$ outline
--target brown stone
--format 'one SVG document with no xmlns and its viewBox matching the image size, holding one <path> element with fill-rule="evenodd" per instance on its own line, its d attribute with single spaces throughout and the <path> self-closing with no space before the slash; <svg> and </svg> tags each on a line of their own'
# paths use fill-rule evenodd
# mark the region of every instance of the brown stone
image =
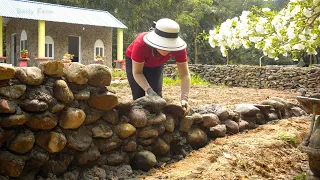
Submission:
<svg viewBox="0 0 320 180">
<path fill-rule="evenodd" d="M 49 132 L 40 132 L 36 134 L 36 141 L 37 145 L 38 145 L 47 151 L 51 153 L 55 153 L 59 152 L 63 150 L 67 142 L 67 140 L 64 134 L 53 131 Z"/>
<path fill-rule="evenodd" d="M 33 132 L 29 130 L 24 130 L 26 131 L 21 132 L 10 142 L 9 149 L 14 152 L 19 154 L 23 154 L 31 150 L 35 142 L 35 138 Z"/>
<path fill-rule="evenodd" d="M 98 148 L 100 152 L 105 153 L 115 149 L 121 146 L 122 144 L 122 140 L 120 139 L 115 135 L 107 139 L 94 139 L 94 142 L 95 144 Z"/>
<path fill-rule="evenodd" d="M 136 150 L 137 146 L 137 145 L 136 141 L 132 140 L 129 140 L 123 147 L 123 151 L 127 152 L 131 152 Z"/>
<path fill-rule="evenodd" d="M 40 64 L 40 69 L 42 69 L 44 73 L 45 74 L 49 76 L 56 77 L 62 77 L 64 74 L 63 70 L 64 66 L 64 64 L 60 61 L 53 60 L 55 61 L 50 61 L 44 62 Z"/>
<path fill-rule="evenodd" d="M 17 67 L 16 70 L 15 77 L 24 84 L 29 85 L 40 85 L 42 84 L 44 80 L 44 76 L 41 70 L 37 67 Z"/>
<path fill-rule="evenodd" d="M 71 90 L 68 86 L 66 82 L 63 80 L 58 80 L 55 82 L 54 91 L 53 89 L 54 96 L 57 100 L 63 103 L 67 103 L 66 104 L 70 103 L 74 100 L 74 96 Z"/>
<path fill-rule="evenodd" d="M 101 154 L 96 146 L 92 143 L 90 147 L 85 151 L 81 152 L 77 152 L 75 155 L 75 160 L 77 163 L 77 164 L 81 165 L 85 165 L 98 159 L 99 157 L 100 159 Z"/>
<path fill-rule="evenodd" d="M 227 132 L 231 134 L 235 134 L 239 133 L 239 127 L 237 123 L 237 122 L 231 120 L 227 120 L 223 123 L 225 123 L 227 130 Z"/>
<path fill-rule="evenodd" d="M 26 114 L 22 114 L 20 115 L 12 115 L 8 116 L 0 117 L 0 125 L 7 128 L 21 125 L 25 124 L 30 118 L 30 116 Z"/>
<path fill-rule="evenodd" d="M 176 101 L 175 101 L 171 103 L 168 103 L 164 108 L 164 112 L 165 112 L 172 115 L 174 117 L 179 117 L 183 116 L 185 111 L 184 110 L 181 105 L 180 102 Z"/>
<path fill-rule="evenodd" d="M 157 137 L 159 134 L 158 129 L 155 127 L 148 126 L 150 127 L 145 127 L 139 130 L 138 133 L 138 137 L 144 138 Z"/>
<path fill-rule="evenodd" d="M 102 116 L 103 120 L 111 124 L 114 124 L 112 125 L 118 124 L 119 121 L 118 112 L 116 109 L 110 109 L 112 110 L 105 111 L 105 112 Z"/>
<path fill-rule="evenodd" d="M 179 131 L 184 132 L 189 132 L 190 129 L 193 123 L 193 118 L 191 116 L 187 116 L 183 118 L 182 118 L 180 122 Z"/>
<path fill-rule="evenodd" d="M 118 103 L 118 99 L 116 95 L 110 92 L 107 92 L 103 93 L 93 96 L 88 100 L 88 104 L 89 106 L 98 110 L 104 110 L 102 111 L 109 110 L 110 110 L 115 107 Z"/>
<path fill-rule="evenodd" d="M 157 114 L 154 118 L 149 119 L 147 123 L 148 126 L 154 125 L 158 125 L 163 124 L 166 120 L 166 115 L 162 113 Z"/>
<path fill-rule="evenodd" d="M 62 112 L 61 116 L 60 117 L 59 124 L 62 128 L 67 129 L 75 129 L 82 125 L 86 117 L 86 115 L 83 110 L 75 108 L 68 108 L 67 111 Z"/>
<path fill-rule="evenodd" d="M 202 117 L 202 123 L 203 121 L 202 125 L 203 127 L 208 128 L 213 127 L 219 124 L 220 122 L 219 118 L 218 117 L 216 114 L 211 113 L 209 114 L 203 114 Z"/>
<path fill-rule="evenodd" d="M 0 99 L 0 113 L 15 113 L 16 111 L 16 105 L 12 102 L 4 99 Z"/>
<path fill-rule="evenodd" d="M 22 172 L 24 168 L 25 163 L 23 159 L 19 156 L 13 154 L 7 151 L 0 151 L 0 157 L 1 161 L 0 166 L 0 174 L 2 174 L 6 175 L 10 177 L 19 177 Z"/>
<path fill-rule="evenodd" d="M 97 64 L 89 64 L 91 65 L 87 65 L 88 79 L 88 84 L 92 86 L 100 87 L 109 86 L 111 82 L 111 73 L 110 69 L 106 66 Z"/>
<path fill-rule="evenodd" d="M 25 86 L 27 85 L 12 85 L 10 86 L 0 87 L 0 95 L 14 99 L 17 99 L 21 97 L 25 92 L 27 87 Z"/>
<path fill-rule="evenodd" d="M 85 65 L 84 65 L 80 63 L 72 62 L 74 63 L 70 63 L 67 67 L 66 65 L 64 69 L 65 76 L 68 82 L 78 84 L 86 84 L 88 81 L 88 73 Z"/>
<path fill-rule="evenodd" d="M 48 112 L 44 112 L 46 113 L 37 114 L 33 114 L 30 118 L 29 120 L 25 125 L 32 129 L 37 130 L 39 129 L 44 130 L 49 130 L 53 128 L 57 125 L 58 121 L 58 116 L 55 114 L 50 113 Z"/>
<path fill-rule="evenodd" d="M 148 120 L 148 116 L 149 112 L 146 110 L 142 108 L 135 108 L 131 109 L 128 113 L 128 117 L 130 121 L 128 122 L 130 123 L 134 126 L 137 127 L 137 128 L 146 126 Z"/>
<path fill-rule="evenodd" d="M 68 130 L 62 129 L 66 137 L 67 141 L 67 142 L 66 146 L 72 149 L 79 151 L 84 151 L 88 149 L 92 143 L 93 141 L 92 137 L 92 133 L 90 129 L 86 126 L 81 126 L 81 127 L 75 130 Z"/>
<path fill-rule="evenodd" d="M 175 127 L 174 120 L 172 116 L 168 115 L 166 116 L 166 120 L 164 124 L 166 131 L 171 132 L 173 132 Z"/>
<path fill-rule="evenodd" d="M 108 126 L 106 122 L 102 121 L 99 121 L 93 124 L 92 125 L 92 130 L 91 128 L 92 134 L 92 136 L 96 138 L 107 138 L 111 137 L 113 133 L 112 129 Z"/>
<path fill-rule="evenodd" d="M 187 142 L 192 146 L 196 148 L 199 148 L 205 146 L 208 142 L 208 138 L 206 133 L 200 129 L 198 128 L 194 128 L 196 129 L 191 129 L 187 137 Z"/>
<path fill-rule="evenodd" d="M 117 134 L 119 138 L 123 139 L 127 138 L 132 135 L 136 132 L 136 128 L 130 124 L 128 123 L 123 123 L 125 124 L 120 124 L 115 127 L 114 130 L 116 134 Z"/>
<path fill-rule="evenodd" d="M 163 155 L 167 153 L 170 149 L 170 146 L 160 138 L 156 138 L 158 139 L 153 143 L 152 148 L 152 152 L 157 155 Z"/>
<path fill-rule="evenodd" d="M 4 63 L 1 63 L 0 66 L 0 81 L 3 80 L 8 80 L 13 78 L 15 74 L 15 69 L 14 67 Z"/>
</svg>

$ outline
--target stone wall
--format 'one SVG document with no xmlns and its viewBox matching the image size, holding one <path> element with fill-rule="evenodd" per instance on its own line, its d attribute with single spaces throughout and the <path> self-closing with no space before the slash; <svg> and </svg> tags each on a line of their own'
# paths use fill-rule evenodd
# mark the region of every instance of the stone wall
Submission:
<svg viewBox="0 0 320 180">
<path fill-rule="evenodd" d="M 94 46 L 95 42 L 99 39 L 103 41 L 104 45 L 104 50 L 105 62 L 104 62 L 107 66 L 112 67 L 112 28 L 83 25 L 72 24 L 53 22 L 45 22 L 46 30 L 45 34 L 53 39 L 54 43 L 54 60 L 61 60 L 64 54 L 64 53 L 68 52 L 68 36 L 81 36 L 81 52 L 82 59 L 81 64 L 90 64 L 94 63 Z M 20 57 L 20 39 L 21 33 L 24 29 L 27 33 L 28 45 L 28 49 L 30 57 L 33 61 L 33 58 L 38 57 L 38 21 L 32 20 L 20 19 L 16 19 L 12 18 L 7 25 L 6 34 L 6 39 L 7 63 L 12 63 L 11 60 L 11 35 L 16 33 L 17 41 L 17 51 L 16 58 Z M 32 61 L 29 66 L 35 66 Z"/>
<path fill-rule="evenodd" d="M 46 178 L 53 179 L 130 179 L 135 178 L 132 169 L 147 171 L 153 167 L 183 159 L 190 151 L 204 146 L 212 139 L 234 134 L 253 128 L 272 120 L 304 115 L 306 114 L 298 105 L 286 102 L 283 98 L 270 98 L 259 104 L 238 104 L 231 110 L 217 104 L 204 105 L 192 108 L 188 115 L 178 102 L 168 103 L 160 97 L 146 96 L 133 101 L 124 101 L 109 87 L 111 80 L 111 72 L 107 66 L 95 64 L 83 65 L 78 63 L 64 64 L 59 61 L 50 61 L 42 64 L 38 67 L 14 67 L 4 64 L 0 65 L 0 179 L 42 179 Z"/>
<path fill-rule="evenodd" d="M 256 66 L 228 65 L 230 66 L 208 65 L 190 65 L 190 70 L 196 74 L 200 75 L 204 79 L 216 85 L 225 85 L 234 87 L 257 88 L 264 88 L 286 90 L 297 90 L 300 88 L 305 88 L 309 93 L 314 94 L 320 94 L 320 68 L 316 67 L 311 68 L 307 67 L 296 67 L 274 66 L 266 66 L 260 67 Z M 174 65 L 167 65 L 164 72 L 165 76 L 172 77 L 176 77 L 177 73 L 176 66 Z"/>
</svg>

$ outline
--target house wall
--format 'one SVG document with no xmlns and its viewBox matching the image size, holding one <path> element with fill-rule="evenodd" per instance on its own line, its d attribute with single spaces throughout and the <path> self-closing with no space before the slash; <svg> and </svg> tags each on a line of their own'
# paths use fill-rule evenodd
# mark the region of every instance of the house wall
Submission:
<svg viewBox="0 0 320 180">
<path fill-rule="evenodd" d="M 68 52 L 68 36 L 81 36 L 81 64 L 90 64 L 94 63 L 94 45 L 97 39 L 101 39 L 104 44 L 104 56 L 105 61 L 104 64 L 110 67 L 112 66 L 112 28 L 83 25 L 71 24 L 54 22 L 50 22 L 46 21 L 46 30 L 45 34 L 53 39 L 54 43 L 54 60 L 61 60 L 64 54 L 64 53 Z M 32 59 L 38 57 L 38 21 L 33 20 L 17 19 L 11 19 L 6 28 L 6 47 L 8 60 L 6 61 L 9 63 L 12 61 L 10 60 L 11 54 L 11 35 L 16 32 L 17 36 L 17 57 L 20 57 L 20 40 L 21 32 L 25 29 L 27 33 L 28 43 L 29 58 Z"/>
</svg>

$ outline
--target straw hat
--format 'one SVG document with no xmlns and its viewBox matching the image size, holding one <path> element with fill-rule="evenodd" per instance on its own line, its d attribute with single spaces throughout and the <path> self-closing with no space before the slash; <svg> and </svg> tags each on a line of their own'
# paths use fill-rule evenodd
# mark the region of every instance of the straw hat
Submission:
<svg viewBox="0 0 320 180">
<path fill-rule="evenodd" d="M 152 31 L 145 35 L 143 39 L 145 43 L 154 48 L 163 50 L 168 51 L 177 51 L 185 49 L 187 45 L 186 45 L 185 41 L 181 39 L 178 35 L 180 28 L 178 23 L 172 20 L 167 18 L 163 18 L 163 19 L 158 20 L 155 27 Z"/>
</svg>

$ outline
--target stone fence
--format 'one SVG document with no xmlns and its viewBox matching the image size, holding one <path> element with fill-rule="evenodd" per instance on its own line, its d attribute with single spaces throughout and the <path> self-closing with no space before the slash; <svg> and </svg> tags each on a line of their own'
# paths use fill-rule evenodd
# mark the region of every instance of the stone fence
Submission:
<svg viewBox="0 0 320 180">
<path fill-rule="evenodd" d="M 67 180 L 88 179 L 134 179 L 133 169 L 146 171 L 165 162 L 168 163 L 183 159 L 190 151 L 204 146 L 212 139 L 238 133 L 247 129 L 251 129 L 272 120 L 305 115 L 304 111 L 297 105 L 276 97 L 267 99 L 260 104 L 238 104 L 232 109 L 227 109 L 221 105 L 213 104 L 194 107 L 189 114 L 185 115 L 185 110 L 176 102 L 168 103 L 160 97 L 146 96 L 133 101 L 123 101 L 109 87 L 111 80 L 111 70 L 105 65 L 92 64 L 87 66 L 77 63 L 64 64 L 58 61 L 51 61 L 42 64 L 38 67 L 13 67 L 0 64 L 0 179 L 63 179 Z M 251 75 L 244 75 L 250 77 L 255 76 L 258 69 L 253 68 Z M 246 80 L 241 81 L 250 85 L 256 83 Z M 242 80 L 238 77 L 232 76 L 233 79 Z M 222 77 L 215 75 L 214 80 Z M 225 69 L 223 74 L 228 74 Z"/>
<path fill-rule="evenodd" d="M 299 88 L 303 88 L 307 90 L 311 94 L 320 93 L 320 68 L 316 67 L 311 68 L 307 67 L 273 66 L 266 66 L 260 67 L 256 66 L 234 65 L 223 66 L 215 65 L 190 65 L 190 70 L 195 73 L 199 75 L 204 79 L 216 85 L 224 85 L 236 87 L 255 88 L 264 88 L 285 90 L 298 90 Z M 177 71 L 175 65 L 168 65 L 165 69 L 165 76 L 172 77 L 176 77 Z"/>
</svg>

